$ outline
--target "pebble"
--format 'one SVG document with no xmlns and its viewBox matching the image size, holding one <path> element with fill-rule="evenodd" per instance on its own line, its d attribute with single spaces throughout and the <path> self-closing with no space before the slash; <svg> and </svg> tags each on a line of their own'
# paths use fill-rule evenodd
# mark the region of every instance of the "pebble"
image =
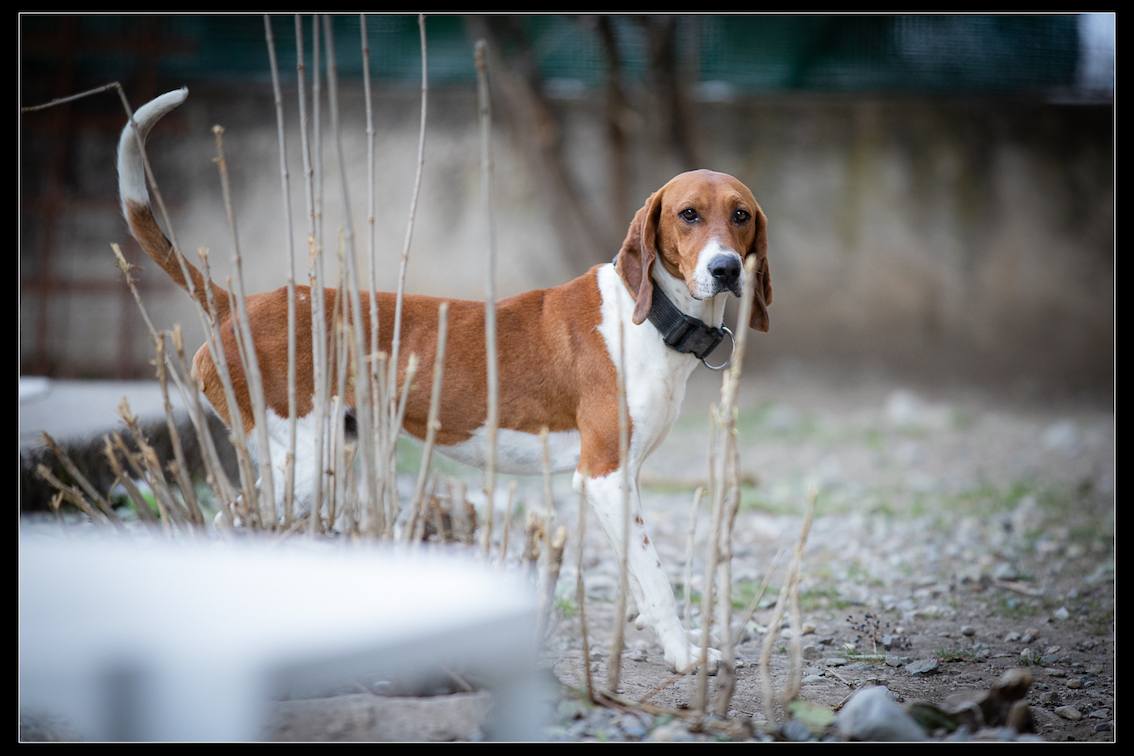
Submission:
<svg viewBox="0 0 1134 756">
<path fill-rule="evenodd" d="M 1073 721 L 1077 721 L 1082 719 L 1082 715 L 1076 707 L 1068 705 L 1058 707 L 1054 710 L 1057 715 L 1065 719 Z"/>
<path fill-rule="evenodd" d="M 916 660 L 906 665 L 905 670 L 914 676 L 920 676 L 929 674 L 937 670 L 939 666 L 938 662 L 936 658 L 927 658 Z"/>
<path fill-rule="evenodd" d="M 794 742 L 805 742 L 814 739 L 812 732 L 805 724 L 793 718 L 788 720 L 782 727 L 782 733 L 787 740 Z"/>
<path fill-rule="evenodd" d="M 836 716 L 835 727 L 847 739 L 863 741 L 896 742 L 924 741 L 928 738 L 925 733 L 901 706 L 894 701 L 889 690 L 881 686 L 872 686 L 861 689 L 852 695 Z"/>
</svg>

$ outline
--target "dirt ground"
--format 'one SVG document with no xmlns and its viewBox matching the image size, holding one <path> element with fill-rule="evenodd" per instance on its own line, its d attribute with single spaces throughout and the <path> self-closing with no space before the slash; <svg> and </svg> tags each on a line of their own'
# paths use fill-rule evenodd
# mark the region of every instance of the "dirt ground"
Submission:
<svg viewBox="0 0 1134 756">
<path fill-rule="evenodd" d="M 885 684 L 903 705 L 915 701 L 943 703 L 952 695 L 989 689 L 1005 670 L 1026 669 L 1034 678 L 1026 697 L 1038 735 L 1048 741 L 1109 741 L 1114 739 L 1114 417 L 1112 407 L 1089 402 L 1045 402 L 1000 396 L 985 391 L 916 389 L 879 379 L 832 383 L 816 372 L 789 367 L 747 382 L 742 391 L 738 427 L 743 472 L 748 478 L 734 532 L 733 597 L 735 623 L 782 547 L 789 549 L 737 649 L 739 670 L 729 718 L 766 724 L 758 667 L 766 633 L 776 634 L 769 668 L 777 691 L 788 673 L 789 623 L 769 628 L 772 606 L 801 526 L 808 484 L 819 486 L 817 509 L 803 556 L 801 584 L 803 677 L 800 699 L 834 709 L 862 684 Z M 684 558 L 694 488 L 707 476 L 708 407 L 719 390 L 718 377 L 699 370 L 690 386 L 682 417 L 642 474 L 646 519 L 681 602 Z M 585 547 L 586 617 L 594 681 L 604 683 L 614 616 L 617 564 L 595 521 L 589 519 Z M 567 690 L 585 688 L 579 613 L 574 599 L 577 552 L 573 533 L 559 585 L 558 619 L 544 659 Z M 620 694 L 635 702 L 672 679 L 651 633 L 627 624 Z M 618 728 L 586 723 L 585 709 L 566 706 L 553 732 L 564 739 L 621 739 Z M 647 700 L 658 707 L 683 708 L 695 700 L 696 682 L 688 677 L 652 694 Z M 702 589 L 708 509 L 702 506 L 698 521 L 692 585 L 695 599 Z M 573 530 L 578 515 L 569 494 L 557 495 L 558 517 Z"/>
<path fill-rule="evenodd" d="M 614 553 L 588 510 L 583 552 L 584 606 L 577 605 L 578 503 L 567 475 L 554 479 L 556 517 L 570 532 L 543 660 L 551 685 L 552 720 L 545 734 L 554 741 L 677 740 L 781 736 L 789 716 L 774 706 L 769 720 L 758 667 L 765 639 L 771 637 L 770 673 L 775 691 L 788 679 L 791 622 L 770 626 L 774 603 L 800 530 L 810 486 L 818 488 L 816 511 L 802 556 L 801 618 L 802 685 L 799 696 L 822 721 L 865 685 L 885 685 L 903 707 L 920 700 L 946 706 L 952 697 L 988 691 L 1007 670 L 1024 670 L 1033 678 L 1025 698 L 1037 736 L 1047 741 L 1111 741 L 1115 740 L 1114 405 L 1095 401 L 1040 401 L 973 389 L 949 390 L 902 385 L 879 377 L 835 380 L 827 373 L 790 365 L 749 377 L 741 390 L 738 438 L 744 483 L 733 538 L 733 622 L 737 623 L 781 549 L 787 549 L 737 648 L 737 680 L 727 716 L 712 733 L 690 733 L 687 719 L 657 712 L 633 714 L 581 704 L 588 666 L 597 685 L 606 683 L 618 576 Z M 690 382 L 684 409 L 670 436 L 648 462 L 642 476 L 645 520 L 682 605 L 693 492 L 708 477 L 708 407 L 719 396 L 720 376 L 699 369 Z M 619 696 L 666 710 L 685 710 L 696 701 L 696 677 L 673 679 L 651 632 L 627 623 Z M 698 627 L 709 517 L 707 501 L 698 512 L 691 573 L 692 627 Z M 516 496 L 522 508 L 543 510 L 542 480 L 523 479 Z M 357 739 L 373 739 L 371 709 L 356 715 L 345 709 L 334 716 L 355 723 Z M 317 723 L 301 740 L 353 739 Z M 478 739 L 476 722 L 463 724 L 441 739 Z M 590 656 L 584 660 L 580 619 L 586 617 Z M 51 739 L 23 724 L 21 739 Z M 513 543 L 521 543 L 521 518 L 514 521 Z M 479 474 L 469 472 L 469 491 L 475 490 Z"/>
</svg>

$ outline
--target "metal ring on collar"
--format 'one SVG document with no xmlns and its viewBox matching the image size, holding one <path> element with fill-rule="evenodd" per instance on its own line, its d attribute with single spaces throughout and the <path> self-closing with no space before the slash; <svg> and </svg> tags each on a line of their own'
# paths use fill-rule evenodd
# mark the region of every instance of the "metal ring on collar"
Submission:
<svg viewBox="0 0 1134 756">
<path fill-rule="evenodd" d="M 732 357 L 735 346 L 735 340 L 732 332 L 728 327 L 722 325 L 721 328 L 728 336 L 730 340 L 730 352 L 727 360 L 722 364 L 718 366 L 710 365 L 703 356 L 701 359 L 702 363 L 708 368 L 715 371 L 723 370 L 728 367 L 731 362 Z"/>
</svg>

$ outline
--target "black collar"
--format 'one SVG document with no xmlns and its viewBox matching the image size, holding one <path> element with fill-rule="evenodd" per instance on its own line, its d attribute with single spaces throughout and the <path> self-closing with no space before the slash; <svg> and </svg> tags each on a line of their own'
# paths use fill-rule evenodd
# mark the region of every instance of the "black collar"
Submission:
<svg viewBox="0 0 1134 756">
<path fill-rule="evenodd" d="M 660 333 L 665 344 L 678 352 L 692 354 L 703 361 L 720 343 L 727 333 L 727 329 L 713 327 L 698 319 L 681 312 L 677 307 L 664 293 L 656 281 L 652 281 L 653 291 L 651 306 L 648 317 Z"/>
<path fill-rule="evenodd" d="M 710 368 L 718 370 L 727 366 L 728 361 L 719 366 L 710 365 L 704 360 L 719 345 L 726 335 L 732 338 L 731 331 L 725 327 L 717 328 L 684 313 L 667 297 L 656 281 L 651 279 L 652 287 L 652 299 L 648 319 L 658 330 L 665 344 L 679 353 L 692 354 Z M 617 255 L 613 261 L 617 266 Z"/>
</svg>

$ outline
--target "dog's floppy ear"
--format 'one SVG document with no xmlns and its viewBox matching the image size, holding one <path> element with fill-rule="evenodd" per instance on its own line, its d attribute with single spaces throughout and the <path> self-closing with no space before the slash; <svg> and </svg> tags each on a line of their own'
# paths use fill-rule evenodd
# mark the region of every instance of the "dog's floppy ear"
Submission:
<svg viewBox="0 0 1134 756">
<path fill-rule="evenodd" d="M 641 324 L 648 316 L 652 303 L 652 286 L 651 269 L 657 257 L 657 227 L 660 214 L 662 189 L 650 195 L 645 204 L 635 215 L 619 253 L 617 269 L 630 292 L 634 295 L 636 303 L 632 320 L 635 325 Z"/>
<path fill-rule="evenodd" d="M 757 227 L 753 242 L 746 254 L 746 258 L 753 255 L 760 261 L 756 270 L 754 283 L 755 287 L 750 320 L 750 328 L 766 333 L 769 329 L 769 321 L 768 306 L 772 304 L 772 287 L 767 257 L 766 217 L 758 207 L 756 213 Z"/>
</svg>

